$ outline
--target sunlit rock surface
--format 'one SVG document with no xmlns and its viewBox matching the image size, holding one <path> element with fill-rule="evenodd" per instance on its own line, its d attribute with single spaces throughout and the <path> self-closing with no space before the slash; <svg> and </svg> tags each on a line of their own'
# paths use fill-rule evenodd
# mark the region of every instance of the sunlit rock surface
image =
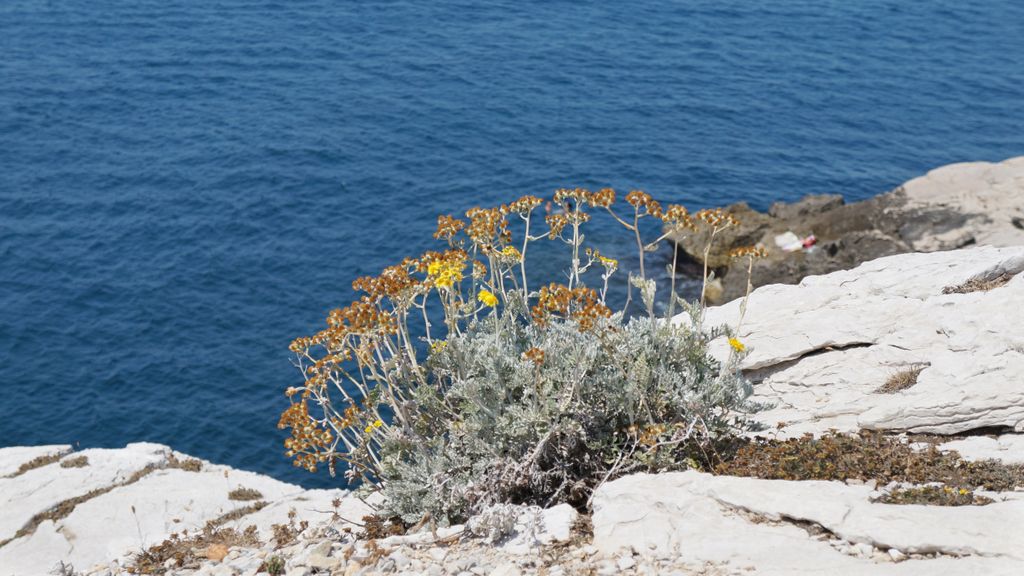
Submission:
<svg viewBox="0 0 1024 576">
<path fill-rule="evenodd" d="M 773 406 L 755 417 L 781 437 L 836 430 L 849 432 L 862 429 L 951 434 L 987 429 L 1024 432 L 1024 287 L 1024 247 L 985 247 L 946 252 L 905 254 L 878 259 L 851 270 L 806 278 L 797 285 L 771 285 L 755 290 L 748 301 L 746 315 L 739 325 L 741 299 L 707 311 L 706 324 L 739 326 L 738 336 L 749 351 L 741 364 L 755 383 L 755 399 Z M 890 377 L 904 371 L 920 369 L 915 385 L 888 394 L 880 391 Z M 721 358 L 731 353 L 723 339 L 712 346 Z M 989 288 L 959 294 L 955 289 L 967 285 Z"/>
<path fill-rule="evenodd" d="M 593 497 L 593 516 L 586 519 L 565 505 L 547 510 L 502 505 L 460 526 L 423 526 L 413 533 L 370 540 L 357 536 L 373 507 L 343 490 L 306 490 L 254 473 L 194 460 L 165 446 L 142 443 L 115 450 L 94 449 L 71 453 L 68 446 L 0 449 L 0 576 L 48 574 L 62 563 L 83 575 L 126 574 L 133 556 L 175 533 L 200 531 L 208 522 L 240 530 L 254 526 L 259 544 L 205 551 L 200 563 L 186 567 L 168 565 L 165 574 L 231 576 L 267 574 L 266 561 L 279 557 L 287 576 L 397 574 L 739 574 L 961 575 L 1024 574 L 1024 492 L 986 493 L 994 502 L 983 506 L 946 507 L 876 503 L 885 488 L 836 482 L 763 480 L 686 472 L 628 476 L 603 485 Z M 763 425 L 760 434 L 779 437 L 863 430 L 940 434 L 939 450 L 956 450 L 968 459 L 996 458 L 1014 464 L 1024 460 L 1024 247 L 979 247 L 947 252 L 908 254 L 878 259 L 851 270 L 807 278 L 795 286 L 771 285 L 753 291 L 741 324 L 739 300 L 706 311 L 705 325 L 730 324 L 748 351 L 741 364 L 754 383 L 755 400 L 771 405 L 754 416 Z M 275 525 L 299 525 L 294 540 L 278 541 Z M 723 359 L 734 351 L 723 338 L 712 343 L 712 352 Z M 914 375 L 893 388 L 889 378 L 910 371 Z M 238 489 L 247 489 L 250 499 L 231 498 Z"/>
</svg>

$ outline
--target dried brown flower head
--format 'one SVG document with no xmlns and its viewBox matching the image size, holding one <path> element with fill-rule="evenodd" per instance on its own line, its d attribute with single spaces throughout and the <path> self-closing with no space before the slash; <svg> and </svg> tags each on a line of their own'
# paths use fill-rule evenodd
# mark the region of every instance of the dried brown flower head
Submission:
<svg viewBox="0 0 1024 576">
<path fill-rule="evenodd" d="M 616 196 L 614 189 L 610 188 L 604 188 L 591 194 L 589 198 L 589 204 L 594 207 L 599 207 L 608 208 L 615 202 Z"/>
<path fill-rule="evenodd" d="M 445 239 L 450 240 L 458 233 L 465 228 L 466 224 L 463 220 L 454 218 L 449 215 L 442 215 L 438 217 L 438 223 L 437 228 L 433 236 L 436 239 Z"/>
<path fill-rule="evenodd" d="M 756 246 L 747 246 L 745 247 L 739 247 L 731 250 L 728 254 L 729 258 L 741 258 L 745 257 L 756 258 L 763 258 L 767 256 L 767 251 L 764 247 Z"/>
<path fill-rule="evenodd" d="M 658 217 L 662 214 L 662 208 L 659 202 L 655 201 L 648 193 L 638 190 L 633 190 L 627 194 L 626 201 L 636 209 L 639 214 L 641 208 L 643 208 L 646 214 L 653 216 Z"/>
<path fill-rule="evenodd" d="M 540 198 L 530 195 L 526 195 L 509 204 L 508 208 L 510 212 L 515 212 L 525 216 L 537 207 L 543 202 Z"/>
</svg>

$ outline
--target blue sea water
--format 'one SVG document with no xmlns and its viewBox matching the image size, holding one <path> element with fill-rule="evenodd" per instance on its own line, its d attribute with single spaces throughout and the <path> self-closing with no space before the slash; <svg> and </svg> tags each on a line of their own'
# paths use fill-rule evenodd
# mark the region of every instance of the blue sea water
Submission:
<svg viewBox="0 0 1024 576">
<path fill-rule="evenodd" d="M 436 245 L 429 239 L 436 215 L 572 185 L 639 188 L 695 208 L 744 200 L 759 208 L 810 193 L 841 193 L 852 201 L 882 192 L 930 169 L 954 161 L 997 160 L 1024 153 L 1024 5 L 1016 0 L 906 2 L 899 0 L 732 2 L 431 1 L 95 0 L 2 0 L 0 15 L 0 446 L 51 442 L 110 447 L 143 440 L 166 443 L 188 453 L 311 486 L 332 486 L 339 481 L 294 470 L 282 455 L 276 418 L 287 403 L 281 392 L 301 379 L 290 363 L 289 340 L 318 330 L 326 311 L 349 301 L 351 279 Z"/>
</svg>

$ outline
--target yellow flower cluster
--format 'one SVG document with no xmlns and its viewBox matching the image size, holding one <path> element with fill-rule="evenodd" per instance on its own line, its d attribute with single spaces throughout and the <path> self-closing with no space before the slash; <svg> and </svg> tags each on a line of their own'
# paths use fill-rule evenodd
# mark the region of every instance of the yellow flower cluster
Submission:
<svg viewBox="0 0 1024 576">
<path fill-rule="evenodd" d="M 478 296 L 478 300 L 486 306 L 491 307 L 495 307 L 498 303 L 498 298 L 491 292 L 485 289 L 480 289 Z"/>
<path fill-rule="evenodd" d="M 617 269 L 619 264 L 618 260 L 604 256 L 597 250 L 588 247 L 585 252 L 587 256 L 591 257 L 601 263 L 606 269 L 611 270 Z"/>
<path fill-rule="evenodd" d="M 512 246 L 505 246 L 500 254 L 503 258 L 512 262 L 518 262 L 522 259 L 522 255 L 519 250 Z"/>
<path fill-rule="evenodd" d="M 746 348 L 744 344 L 738 339 L 734 337 L 730 337 L 728 340 L 729 344 L 732 348 L 738 352 L 743 352 Z"/>
<path fill-rule="evenodd" d="M 368 434 L 372 433 L 374 430 L 379 428 L 384 425 L 382 419 L 377 419 L 372 423 L 365 428 L 364 432 Z"/>
<path fill-rule="evenodd" d="M 454 284 L 462 281 L 465 264 L 464 260 L 458 259 L 446 259 L 444 260 L 435 260 L 428 265 L 428 275 L 433 281 L 435 286 L 442 288 L 451 288 Z"/>
</svg>

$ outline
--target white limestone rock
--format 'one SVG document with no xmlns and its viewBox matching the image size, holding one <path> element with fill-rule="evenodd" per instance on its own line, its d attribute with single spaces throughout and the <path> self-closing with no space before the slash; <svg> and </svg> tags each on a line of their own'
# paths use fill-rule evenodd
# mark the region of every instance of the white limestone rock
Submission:
<svg viewBox="0 0 1024 576">
<path fill-rule="evenodd" d="M 0 509 L 4 510 L 0 517 L 0 541 L 11 538 L 37 514 L 41 513 L 64 501 L 125 482 L 134 474 L 149 466 L 164 467 L 171 452 L 167 447 L 158 444 L 136 443 L 121 449 L 89 449 L 74 454 L 88 459 L 87 466 L 63 468 L 56 464 L 28 471 L 16 477 L 0 479 Z"/>
<path fill-rule="evenodd" d="M 994 459 L 1009 465 L 1015 465 L 1024 464 L 1024 435 L 1016 434 L 1005 434 L 995 438 L 980 436 L 969 437 L 944 443 L 938 446 L 939 451 L 957 451 L 963 459 L 971 461 Z"/>
<path fill-rule="evenodd" d="M 535 554 L 540 547 L 567 541 L 571 538 L 572 530 L 578 519 L 578 512 L 568 504 L 561 504 L 548 509 L 542 509 L 538 506 L 526 506 L 510 504 L 500 504 L 492 506 L 469 520 L 467 526 L 469 532 L 497 544 L 503 550 L 512 554 Z"/>
<path fill-rule="evenodd" d="M 594 497 L 594 544 L 603 554 L 614 555 L 625 550 L 652 557 L 678 557 L 682 562 L 724 564 L 738 570 L 753 569 L 759 574 L 825 573 L 834 574 L 1011 574 L 1024 568 L 1024 533 L 1017 528 L 1024 519 L 1024 501 L 1006 501 L 984 506 L 942 507 L 889 505 L 870 502 L 870 488 L 833 482 L 795 482 L 712 476 L 693 472 L 629 476 L 601 486 Z M 843 554 L 827 542 L 815 539 L 793 521 L 809 522 L 824 528 L 856 550 L 859 543 L 884 550 L 895 548 L 904 553 L 939 553 L 947 556 L 896 564 Z"/>
<path fill-rule="evenodd" d="M 1024 157 L 1016 157 L 998 163 L 980 162 L 956 163 L 938 168 L 905 183 L 901 188 L 907 199 L 906 209 L 932 210 L 938 208 L 947 208 L 964 215 L 964 222 L 948 230 L 923 235 L 919 238 L 909 238 L 913 250 L 928 252 L 962 246 L 966 241 L 979 245 L 1011 246 L 1020 244 L 1024 230 L 1014 223 L 1024 221 L 1024 163 Z M 915 222 L 907 222 L 912 227 Z"/>
<path fill-rule="evenodd" d="M 254 501 L 231 500 L 228 495 L 237 488 L 248 488 L 258 491 L 268 506 L 223 525 L 229 527 L 256 526 L 260 536 L 268 540 L 274 523 L 287 523 L 289 510 L 296 510 L 296 521 L 307 519 L 321 523 L 333 516 L 332 500 L 340 500 L 338 511 L 342 518 L 358 520 L 371 509 L 345 491 L 307 490 L 262 475 L 203 462 L 200 472 L 168 467 L 171 454 L 180 462 L 190 458 L 157 444 L 132 444 L 120 450 L 87 450 L 77 453 L 88 457 L 89 465 L 78 468 L 44 467 L 0 482 L 4 514 L 0 514 L 0 528 L 13 535 L 34 514 L 70 498 L 88 495 L 63 517 L 42 522 L 30 534 L 16 538 L 0 548 L 0 576 L 48 573 L 60 561 L 80 569 L 114 561 L 124 564 L 130 556 L 166 539 L 170 534 L 200 531 L 207 522 L 233 511 L 254 505 Z M 150 466 L 156 469 L 137 479 L 132 475 Z"/>
<path fill-rule="evenodd" d="M 514 534 L 501 545 L 502 549 L 514 554 L 535 554 L 540 547 L 569 541 L 572 535 L 572 530 L 578 519 L 579 514 L 573 507 L 567 504 L 561 504 L 554 507 L 542 510 L 538 507 L 525 507 L 518 517 L 515 526 Z"/>
<path fill-rule="evenodd" d="M 738 336 L 750 352 L 740 365 L 755 382 L 755 399 L 775 406 L 755 415 L 768 429 L 784 422 L 780 436 L 821 433 L 831 428 L 846 431 L 870 429 L 951 434 L 989 426 L 1003 426 L 1024 431 L 1024 334 L 1019 313 L 1024 304 L 1024 247 L 998 248 L 985 247 L 957 251 L 899 255 L 875 260 L 848 271 L 806 278 L 797 286 L 770 285 L 753 291 Z M 890 395 L 876 392 L 890 375 L 911 367 L 923 367 L 913 387 Z M 990 279 L 1013 274 L 1008 283 L 992 290 L 958 294 L 943 294 L 943 289 L 974 279 Z M 740 300 L 707 310 L 706 324 L 737 326 L 740 314 Z M 712 344 L 713 353 L 724 360 L 731 350 L 722 338 Z"/>
<path fill-rule="evenodd" d="M 311 525 L 329 522 L 340 528 L 349 527 L 354 528 L 363 524 L 363 516 L 375 514 L 374 504 L 380 504 L 379 498 L 371 498 L 369 502 L 365 502 L 352 495 L 349 491 L 337 489 L 333 490 L 313 489 L 301 491 L 270 501 L 267 506 L 260 510 L 224 524 L 226 528 L 233 528 L 240 531 L 249 526 L 256 526 L 261 540 L 268 541 L 273 537 L 273 525 L 299 524 L 304 521 Z M 336 500 L 340 504 L 336 509 L 333 504 Z"/>
</svg>

